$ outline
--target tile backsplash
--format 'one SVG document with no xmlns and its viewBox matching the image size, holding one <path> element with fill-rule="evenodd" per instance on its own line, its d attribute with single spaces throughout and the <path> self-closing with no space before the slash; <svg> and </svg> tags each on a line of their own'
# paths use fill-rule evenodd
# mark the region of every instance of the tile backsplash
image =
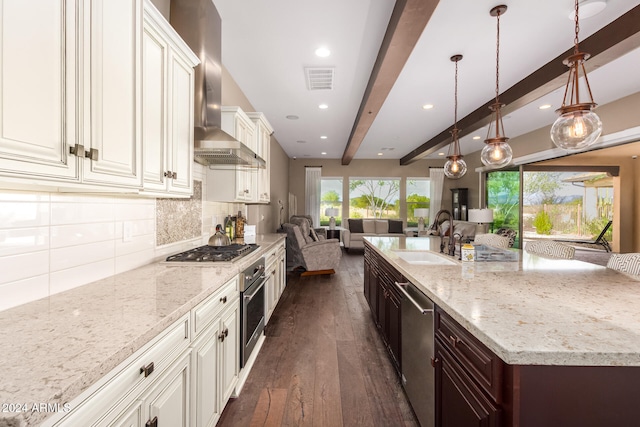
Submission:
<svg viewBox="0 0 640 427">
<path fill-rule="evenodd" d="M 214 225 L 227 215 L 236 213 L 241 209 L 246 216 L 244 204 L 221 203 L 192 200 L 187 210 L 190 216 L 189 231 L 165 241 L 156 241 L 157 224 L 169 224 L 176 220 L 178 228 L 184 226 L 184 218 L 177 220 L 172 210 L 158 209 L 158 199 L 108 195 L 86 195 L 0 190 L 0 311 L 48 296 L 163 259 L 168 255 L 206 243 L 210 234 L 215 230 Z M 194 174 L 201 195 L 206 189 L 205 170 L 197 167 Z"/>
</svg>

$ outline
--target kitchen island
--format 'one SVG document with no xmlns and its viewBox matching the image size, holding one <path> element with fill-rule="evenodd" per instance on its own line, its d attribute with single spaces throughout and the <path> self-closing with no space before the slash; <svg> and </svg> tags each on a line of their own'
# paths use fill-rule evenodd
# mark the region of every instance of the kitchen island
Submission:
<svg viewBox="0 0 640 427">
<path fill-rule="evenodd" d="M 571 260 L 548 259 L 521 251 L 517 262 L 463 262 L 439 253 L 440 238 L 366 237 L 365 270 L 368 251 L 388 264 L 435 303 L 435 357 L 432 362 L 436 370 L 436 425 L 456 425 L 446 422 L 447 401 L 469 405 L 471 414 L 491 425 L 525 426 L 554 425 L 640 425 L 635 398 L 640 390 L 640 283 L 634 278 L 597 265 Z M 456 263 L 426 265 L 408 261 L 403 253 L 431 251 Z M 461 368 L 466 362 L 472 369 Z M 367 275 L 365 271 L 365 294 Z"/>
<path fill-rule="evenodd" d="M 73 401 L 82 393 L 87 393 L 94 384 L 168 328 L 188 316 L 193 309 L 260 257 L 285 240 L 283 234 L 268 234 L 256 237 L 259 249 L 233 263 L 182 264 L 155 263 L 14 308 L 0 312 L 0 341 L 2 345 L 0 362 L 0 426 L 39 426 L 46 418 L 57 418 L 74 408 Z M 190 337 L 190 332 L 183 329 L 181 334 Z"/>
</svg>

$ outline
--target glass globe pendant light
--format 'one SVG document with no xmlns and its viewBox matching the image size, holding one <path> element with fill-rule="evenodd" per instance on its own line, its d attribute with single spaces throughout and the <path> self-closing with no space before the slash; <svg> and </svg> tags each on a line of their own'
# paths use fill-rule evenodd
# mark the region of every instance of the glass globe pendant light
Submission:
<svg viewBox="0 0 640 427">
<path fill-rule="evenodd" d="M 575 26 L 574 53 L 562 62 L 570 67 L 569 74 L 562 105 L 557 111 L 560 115 L 551 128 L 551 138 L 555 145 L 565 150 L 572 151 L 583 149 L 595 143 L 602 131 L 602 124 L 599 117 L 592 110 L 597 104 L 593 102 L 593 98 L 588 80 L 584 62 L 591 56 L 587 53 L 580 52 L 578 44 L 579 22 L 579 9 L 578 0 L 575 0 Z M 581 71 L 583 76 L 588 95 L 589 102 L 580 102 L 580 89 L 579 82 Z"/>
<path fill-rule="evenodd" d="M 490 14 L 497 18 L 497 33 L 496 56 L 496 73 L 495 102 L 489 107 L 492 112 L 485 145 L 481 153 L 481 160 L 484 165 L 494 168 L 499 168 L 505 166 L 511 162 L 512 158 L 512 152 L 511 148 L 507 142 L 509 138 L 505 136 L 501 110 L 504 105 L 499 100 L 499 64 L 500 16 L 505 13 L 507 9 L 507 5 L 500 5 L 491 9 Z"/>
<path fill-rule="evenodd" d="M 447 157 L 447 161 L 444 166 L 444 174 L 451 179 L 458 179 L 465 175 L 467 171 L 467 166 L 460 151 L 459 140 L 458 136 L 459 130 L 457 127 L 457 98 L 458 76 L 458 62 L 464 57 L 458 54 L 451 57 L 450 60 L 455 62 L 455 75 L 454 108 L 454 126 L 451 131 L 452 137 L 452 142 L 449 147 L 449 154 Z"/>
</svg>

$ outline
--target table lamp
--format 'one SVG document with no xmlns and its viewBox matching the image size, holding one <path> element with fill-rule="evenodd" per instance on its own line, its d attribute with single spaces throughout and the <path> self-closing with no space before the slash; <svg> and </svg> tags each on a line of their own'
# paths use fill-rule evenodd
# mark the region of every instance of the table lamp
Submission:
<svg viewBox="0 0 640 427">
<path fill-rule="evenodd" d="M 476 230 L 476 234 L 482 234 L 487 232 L 488 224 L 493 222 L 493 210 L 486 208 L 484 209 L 469 209 L 468 214 L 469 218 L 469 222 L 477 223 Z"/>
<path fill-rule="evenodd" d="M 418 231 L 419 233 L 423 231 L 424 231 L 424 219 L 425 217 L 429 218 L 429 209 L 427 208 L 416 208 L 414 211 L 414 216 L 419 218 L 418 219 Z"/>
<path fill-rule="evenodd" d="M 339 209 L 335 208 L 327 208 L 325 211 L 325 215 L 330 216 L 329 229 L 334 230 L 336 225 L 335 220 L 335 215 L 336 217 L 339 213 Z"/>
</svg>

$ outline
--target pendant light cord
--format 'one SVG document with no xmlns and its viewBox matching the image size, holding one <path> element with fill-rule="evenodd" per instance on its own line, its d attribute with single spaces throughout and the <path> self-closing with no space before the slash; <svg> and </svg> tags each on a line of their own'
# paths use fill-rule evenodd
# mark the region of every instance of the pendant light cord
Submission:
<svg viewBox="0 0 640 427">
<path fill-rule="evenodd" d="M 580 31 L 579 22 L 579 1 L 575 0 L 575 15 L 574 19 L 575 23 L 575 28 L 574 49 L 574 54 L 578 54 L 579 52 L 579 29 Z"/>
<path fill-rule="evenodd" d="M 496 55 L 496 90 L 495 88 L 496 95 L 496 104 L 500 103 L 499 102 L 499 61 L 500 55 L 499 57 L 500 47 L 500 16 L 501 14 L 499 10 L 497 13 L 497 32 Z"/>
<path fill-rule="evenodd" d="M 458 98 L 458 64 L 459 60 L 455 60 L 455 68 L 454 89 L 454 129 L 457 129 L 457 120 Z"/>
</svg>

